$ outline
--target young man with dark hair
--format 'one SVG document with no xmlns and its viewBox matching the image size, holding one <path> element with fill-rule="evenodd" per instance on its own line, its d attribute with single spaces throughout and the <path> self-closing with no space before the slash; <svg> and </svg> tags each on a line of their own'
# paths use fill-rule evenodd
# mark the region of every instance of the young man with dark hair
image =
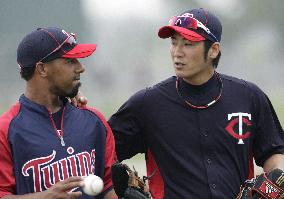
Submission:
<svg viewBox="0 0 284 199">
<path fill-rule="evenodd" d="M 96 49 L 96 44 L 77 44 L 74 34 L 69 33 L 59 28 L 49 27 L 47 28 L 40 28 L 26 35 L 20 43 L 17 52 L 17 60 L 20 67 L 22 78 L 26 80 L 26 88 L 18 103 L 0 117 L 0 198 L 7 199 L 36 199 L 79 198 L 90 199 L 95 197 L 84 194 L 80 189 L 84 184 L 81 177 L 94 174 L 102 178 L 104 182 L 104 188 L 101 194 L 95 198 L 109 199 L 116 197 L 112 187 L 111 173 L 110 169 L 116 158 L 115 153 L 114 139 L 110 128 L 103 116 L 97 110 L 90 108 L 76 108 L 68 102 L 67 97 L 73 97 L 77 95 L 80 84 L 80 76 L 85 70 L 77 58 L 83 58 L 91 55 Z"/>
<path fill-rule="evenodd" d="M 171 199 L 186 198 L 207 199 L 211 198 L 222 199 L 231 199 L 236 197 L 240 190 L 240 186 L 248 179 L 254 177 L 253 164 L 253 157 L 257 165 L 263 167 L 265 172 L 271 172 L 276 168 L 284 169 L 284 154 L 283 131 L 268 97 L 255 84 L 219 73 L 216 70 L 221 54 L 220 42 L 221 42 L 222 27 L 218 17 L 203 8 L 189 10 L 171 18 L 169 25 L 161 28 L 158 34 L 160 38 L 171 38 L 171 44 L 170 51 L 176 76 L 167 79 L 152 87 L 141 90 L 129 98 L 110 119 L 109 123 L 113 131 L 116 143 L 116 152 L 120 161 L 130 158 L 139 153 L 146 153 L 147 171 L 148 175 L 153 175 L 149 183 L 152 194 L 155 199 L 167 198 Z M 276 195 L 279 190 L 263 180 L 263 187 L 258 187 L 259 194 Z M 284 187 L 284 183 L 278 185 Z M 271 189 L 266 189 L 269 185 Z"/>
</svg>

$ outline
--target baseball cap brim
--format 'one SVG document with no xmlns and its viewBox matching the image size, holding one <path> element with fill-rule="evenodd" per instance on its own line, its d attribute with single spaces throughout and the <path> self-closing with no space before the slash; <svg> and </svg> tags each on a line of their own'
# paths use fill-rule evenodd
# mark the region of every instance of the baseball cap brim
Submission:
<svg viewBox="0 0 284 199">
<path fill-rule="evenodd" d="M 97 44 L 77 44 L 74 48 L 63 55 L 62 57 L 67 58 L 82 58 L 90 56 L 96 49 Z"/>
<path fill-rule="evenodd" d="M 182 36 L 186 39 L 190 41 L 204 41 L 205 39 L 206 38 L 197 33 L 193 31 L 182 27 L 176 26 L 163 26 L 163 27 L 159 29 L 158 36 L 161 38 L 167 38 L 171 37 L 174 33 L 175 32 L 179 33 Z"/>
</svg>

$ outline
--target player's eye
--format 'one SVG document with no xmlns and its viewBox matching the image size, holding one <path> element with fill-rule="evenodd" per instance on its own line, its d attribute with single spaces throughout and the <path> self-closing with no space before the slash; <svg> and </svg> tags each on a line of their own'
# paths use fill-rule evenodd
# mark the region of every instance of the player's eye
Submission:
<svg viewBox="0 0 284 199">
<path fill-rule="evenodd" d="M 193 44 L 189 42 L 187 42 L 183 45 L 188 46 L 192 46 Z"/>
<path fill-rule="evenodd" d="M 76 59 L 68 58 L 66 60 L 67 63 L 73 64 L 77 62 L 77 60 Z"/>
<path fill-rule="evenodd" d="M 177 43 L 176 38 L 172 37 L 171 38 L 171 43 L 172 45 L 176 45 Z"/>
</svg>

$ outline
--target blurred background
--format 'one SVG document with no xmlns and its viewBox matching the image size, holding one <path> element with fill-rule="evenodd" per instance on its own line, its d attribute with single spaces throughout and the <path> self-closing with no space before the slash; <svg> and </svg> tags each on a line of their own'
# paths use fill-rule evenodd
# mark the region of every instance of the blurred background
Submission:
<svg viewBox="0 0 284 199">
<path fill-rule="evenodd" d="M 223 26 L 222 47 L 222 55 L 217 71 L 231 75 L 254 82 L 269 96 L 283 126 L 284 122 L 284 55 L 284 0 L 275 0 L 271 1 L 261 0 L 135 0 L 0 0 L 0 94 L 0 114 L 7 110 L 11 105 L 15 103 L 23 92 L 25 87 L 25 81 L 20 78 L 19 71 L 16 60 L 16 51 L 18 44 L 25 35 L 39 27 L 54 26 L 61 27 L 68 32 L 76 33 L 79 43 L 94 43 L 98 45 L 97 50 L 92 56 L 80 61 L 85 65 L 86 71 L 82 76 L 82 91 L 88 98 L 90 106 L 94 106 L 104 114 L 107 120 L 131 94 L 137 91 L 160 81 L 174 74 L 169 53 L 169 40 L 158 39 L 157 34 L 159 27 L 167 24 L 170 17 L 191 8 L 204 7 L 216 14 L 221 20 Z M 140 156 L 134 158 L 134 164 L 141 160 Z M 142 163 L 142 174 L 144 172 Z"/>
</svg>

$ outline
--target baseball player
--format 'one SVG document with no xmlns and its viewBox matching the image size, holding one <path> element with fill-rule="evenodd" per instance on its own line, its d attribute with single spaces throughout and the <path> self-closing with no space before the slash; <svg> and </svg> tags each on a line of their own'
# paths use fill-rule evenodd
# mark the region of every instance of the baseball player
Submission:
<svg viewBox="0 0 284 199">
<path fill-rule="evenodd" d="M 20 43 L 17 52 L 17 61 L 19 65 L 22 77 L 26 82 L 26 88 L 24 94 L 20 96 L 19 101 L 0 117 L 0 198 L 7 199 L 24 199 L 35 198 L 39 199 L 76 198 L 90 199 L 95 197 L 89 196 L 82 192 L 80 187 L 84 186 L 81 176 L 86 176 L 90 174 L 94 174 L 101 177 L 104 182 L 104 188 L 102 192 L 97 198 L 111 198 L 116 197 L 112 187 L 111 172 L 111 165 L 115 162 L 114 139 L 110 128 L 103 116 L 97 110 L 90 108 L 76 108 L 69 103 L 66 97 L 74 97 L 77 93 L 80 86 L 80 75 L 84 72 L 84 68 L 77 58 L 83 58 L 91 55 L 96 49 L 96 44 L 77 44 L 75 35 L 55 27 L 40 28 L 26 35 Z"/>
<path fill-rule="evenodd" d="M 149 88 L 141 90 L 128 99 L 110 119 L 109 123 L 113 131 L 116 143 L 116 152 L 120 161 L 130 158 L 139 153 L 146 153 L 147 171 L 148 175 L 153 175 L 149 183 L 152 194 L 155 199 L 177 199 L 181 198 L 200 199 L 231 199 L 237 196 L 243 183 L 254 176 L 253 160 L 267 172 L 277 168 L 284 170 L 284 152 L 283 131 L 271 103 L 265 93 L 254 84 L 244 80 L 218 73 L 216 69 L 221 55 L 221 43 L 222 27 L 218 18 L 206 9 L 199 8 L 186 11 L 170 19 L 169 25 L 162 27 L 157 34 L 161 38 L 170 38 L 170 52 L 176 76 L 171 77 Z M 265 187 L 261 187 L 267 192 L 276 193 Z"/>
</svg>

